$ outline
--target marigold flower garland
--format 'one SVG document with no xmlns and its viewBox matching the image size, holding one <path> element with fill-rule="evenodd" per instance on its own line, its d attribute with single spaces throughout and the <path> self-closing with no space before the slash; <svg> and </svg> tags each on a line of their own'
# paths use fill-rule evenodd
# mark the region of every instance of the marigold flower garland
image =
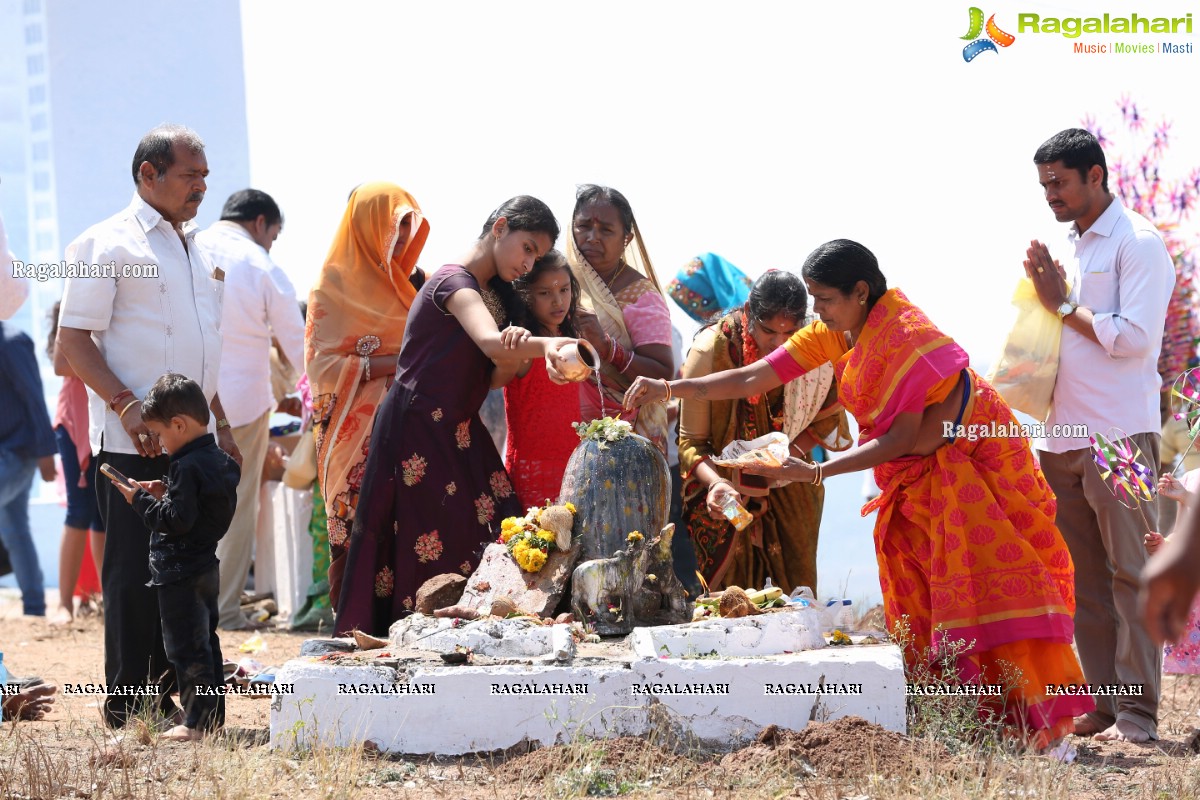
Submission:
<svg viewBox="0 0 1200 800">
<path fill-rule="evenodd" d="M 524 517 L 509 517 L 502 520 L 500 536 L 498 542 L 504 544 L 522 571 L 533 573 L 540 571 L 552 552 L 569 550 L 571 541 L 571 531 L 574 521 L 575 507 L 571 502 L 564 505 L 547 505 L 543 507 L 530 507 Z"/>
</svg>

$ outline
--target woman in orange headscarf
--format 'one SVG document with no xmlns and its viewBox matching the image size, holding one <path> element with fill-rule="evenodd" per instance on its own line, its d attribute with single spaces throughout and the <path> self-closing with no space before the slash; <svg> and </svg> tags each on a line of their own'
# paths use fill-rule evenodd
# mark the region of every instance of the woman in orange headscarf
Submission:
<svg viewBox="0 0 1200 800">
<path fill-rule="evenodd" d="M 416 295 L 421 273 L 414 269 L 430 229 L 414 197 L 394 183 L 365 183 L 353 191 L 320 275 L 310 295 L 306 331 L 305 362 L 313 396 L 313 424 L 319 486 L 326 505 L 331 556 L 329 576 L 331 600 L 336 604 L 344 568 L 347 538 L 352 525 L 375 414 L 393 375 L 404 334 L 408 311 Z"/>
</svg>

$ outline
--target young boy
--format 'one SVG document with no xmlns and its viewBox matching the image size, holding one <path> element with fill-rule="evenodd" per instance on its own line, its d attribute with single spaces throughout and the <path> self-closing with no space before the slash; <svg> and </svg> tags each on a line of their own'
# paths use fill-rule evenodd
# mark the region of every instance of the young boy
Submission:
<svg viewBox="0 0 1200 800">
<path fill-rule="evenodd" d="M 182 375 L 170 372 L 159 378 L 142 402 L 141 415 L 148 428 L 156 435 L 170 457 L 166 483 L 159 481 L 114 483 L 150 529 L 150 573 L 158 595 L 165 651 L 176 670 L 185 720 L 162 735 L 168 741 L 192 741 L 224 725 L 223 661 L 217 634 L 219 577 L 216 544 L 226 532 L 234 514 L 240 467 L 217 446 L 214 436 L 207 431 L 209 409 L 200 385 Z"/>
</svg>

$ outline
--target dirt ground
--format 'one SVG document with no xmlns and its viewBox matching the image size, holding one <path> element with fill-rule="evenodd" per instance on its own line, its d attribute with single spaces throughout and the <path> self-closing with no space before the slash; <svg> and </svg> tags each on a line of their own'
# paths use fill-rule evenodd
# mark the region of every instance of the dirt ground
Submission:
<svg viewBox="0 0 1200 800">
<path fill-rule="evenodd" d="M 1073 739 L 1079 758 L 1070 766 L 1042 757 L 906 738 L 855 718 L 813 724 L 800 733 L 767 728 L 753 745 L 729 754 L 671 752 L 652 738 L 578 742 L 529 752 L 461 758 L 384 757 L 356 748 L 301 754 L 269 750 L 269 700 L 235 696 L 228 699 L 226 732 L 201 744 L 164 744 L 152 736 L 119 745 L 112 765 L 95 763 L 107 745 L 97 695 L 69 695 L 61 690 L 67 683 L 103 683 L 103 627 L 95 617 L 85 617 L 64 628 L 50 628 L 44 620 L 22 617 L 9 592 L 0 598 L 0 651 L 11 674 L 36 675 L 61 686 L 58 702 L 45 720 L 0 727 L 0 797 L 41 798 L 210 797 L 390 797 L 441 798 L 625 796 L 645 797 L 816 798 L 934 797 L 959 798 L 1148 798 L 1154 800 L 1200 797 L 1200 761 L 1190 743 L 1200 707 L 1200 677 L 1165 677 L 1159 741 L 1145 746 Z M 253 656 L 266 665 L 280 665 L 297 654 L 306 634 L 264 632 L 267 649 Z M 225 658 L 235 660 L 250 633 L 220 633 Z"/>
</svg>

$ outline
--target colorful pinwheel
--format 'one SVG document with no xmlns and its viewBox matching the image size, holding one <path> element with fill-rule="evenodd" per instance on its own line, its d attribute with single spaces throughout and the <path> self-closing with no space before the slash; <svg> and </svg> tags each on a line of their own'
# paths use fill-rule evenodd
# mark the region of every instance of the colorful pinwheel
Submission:
<svg viewBox="0 0 1200 800">
<path fill-rule="evenodd" d="M 1200 368 L 1192 368 L 1179 375 L 1172 387 L 1170 397 L 1175 419 L 1185 423 L 1191 441 L 1172 474 L 1178 471 L 1200 435 Z"/>
<path fill-rule="evenodd" d="M 1152 469 L 1144 463 L 1144 457 L 1136 443 L 1121 431 L 1113 427 L 1106 435 L 1096 434 L 1090 437 L 1095 462 L 1100 471 L 1101 478 L 1120 503 L 1130 509 L 1136 508 L 1141 514 L 1148 531 L 1153 530 L 1141 504 L 1153 501 L 1156 491 L 1156 477 Z"/>
</svg>

